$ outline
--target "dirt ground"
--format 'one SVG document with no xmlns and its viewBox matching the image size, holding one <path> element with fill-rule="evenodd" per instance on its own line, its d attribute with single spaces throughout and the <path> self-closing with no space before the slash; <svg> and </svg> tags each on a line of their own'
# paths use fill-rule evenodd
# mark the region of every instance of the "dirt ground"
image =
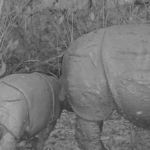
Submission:
<svg viewBox="0 0 150 150">
<path fill-rule="evenodd" d="M 145 130 L 135 127 L 130 123 L 122 117 L 120 116 L 115 112 L 114 112 L 110 118 L 110 119 L 104 122 L 103 132 L 101 138 L 107 148 L 111 150 L 149 150 L 150 148 L 150 131 Z M 62 114 L 60 119 L 59 119 L 55 129 L 50 135 L 48 140 L 45 143 L 45 149 L 43 150 L 80 150 L 77 143 L 75 139 L 75 118 L 76 118 L 75 114 L 67 111 L 64 111 Z"/>
<path fill-rule="evenodd" d="M 96 0 L 92 0 L 93 4 L 89 4 L 90 0 L 78 0 L 78 4 L 82 3 L 83 5 L 76 5 L 72 8 L 72 4 L 67 3 L 68 0 L 57 0 L 60 3 L 64 3 L 64 8 L 58 9 L 54 9 L 47 4 L 56 0 L 34 0 L 33 0 L 25 5 L 23 0 L 5 0 L 1 11 L 2 13 L 1 21 L 0 25 L 2 29 L 1 34 L 0 57 L 8 68 L 0 69 L 0 78 L 16 72 L 22 73 L 25 69 L 29 73 L 35 71 L 41 71 L 47 74 L 52 73 L 59 77 L 60 76 L 63 52 L 67 50 L 71 43 L 79 37 L 94 30 L 115 25 L 144 23 L 149 24 L 150 22 L 150 4 L 148 0 L 144 0 L 146 4 L 141 3 L 137 5 L 129 4 L 109 9 L 105 6 L 105 1 Z M 115 112 L 114 112 L 110 119 L 104 122 L 103 132 L 101 138 L 107 148 L 111 150 L 150 150 L 150 131 L 145 130 L 135 127 L 122 117 Z M 46 141 L 44 150 L 79 150 L 75 137 L 75 114 L 67 111 L 64 111 L 59 119 L 55 128 L 50 135 L 48 140 Z M 61 7 L 62 5 L 54 5 Z"/>
</svg>

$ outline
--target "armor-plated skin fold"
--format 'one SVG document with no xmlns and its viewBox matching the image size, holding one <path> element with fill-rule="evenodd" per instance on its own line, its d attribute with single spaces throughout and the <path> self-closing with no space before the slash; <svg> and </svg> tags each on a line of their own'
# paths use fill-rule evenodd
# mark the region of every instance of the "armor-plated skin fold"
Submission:
<svg viewBox="0 0 150 150">
<path fill-rule="evenodd" d="M 61 105 L 58 97 L 60 90 L 61 86 L 58 80 L 51 76 L 49 76 L 39 73 L 34 73 L 30 74 L 13 74 L 0 79 L 0 125 L 2 126 L 0 129 L 3 134 L 0 144 L 0 150 L 14 150 L 17 141 L 26 133 L 31 137 L 35 136 L 37 134 L 45 129 L 46 129 L 50 132 L 54 127 L 57 120 L 60 116 L 61 112 Z M 7 143 L 5 136 L 9 137 Z"/>
<path fill-rule="evenodd" d="M 66 53 L 64 57 L 63 69 L 64 83 L 67 94 L 68 99 L 73 109 L 79 116 L 88 120 L 92 120 L 96 121 L 103 120 L 107 119 L 114 109 L 112 96 L 107 83 L 103 65 L 102 64 L 101 53 L 100 49 L 102 44 L 103 34 L 96 36 L 95 37 L 96 33 L 92 32 L 92 33 L 87 35 L 85 39 L 84 36 L 73 43 L 70 48 Z"/>
<path fill-rule="evenodd" d="M 118 107 L 120 113 L 124 115 L 128 120 L 138 126 L 146 128 L 150 128 L 150 25 L 130 25 L 125 28 L 121 27 L 114 27 L 113 30 L 108 29 L 105 35 L 105 39 L 103 43 L 103 51 L 102 57 L 108 83 L 113 95 L 115 101 Z"/>
<path fill-rule="evenodd" d="M 105 149 L 100 139 L 101 131 L 99 128 L 104 120 L 108 119 L 115 108 L 116 110 L 135 125 L 145 128 L 150 128 L 150 25 L 137 25 L 133 24 L 129 25 L 114 26 L 97 30 L 82 36 L 75 41 L 71 45 L 64 55 L 62 79 L 65 93 L 71 106 L 77 115 L 76 137 L 80 147 L 85 150 L 105 150 Z"/>
</svg>

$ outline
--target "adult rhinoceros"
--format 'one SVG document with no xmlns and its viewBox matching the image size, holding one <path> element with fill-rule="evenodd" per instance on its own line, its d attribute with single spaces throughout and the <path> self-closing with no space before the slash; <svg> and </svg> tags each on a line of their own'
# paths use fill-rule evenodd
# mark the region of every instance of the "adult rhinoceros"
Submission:
<svg viewBox="0 0 150 150">
<path fill-rule="evenodd" d="M 39 73 L 33 73 L 29 74 L 13 74 L 0 79 L 0 150 L 13 150 L 17 147 L 17 143 L 27 134 L 27 138 L 31 139 L 38 134 L 36 143 L 34 143 L 34 150 L 43 150 L 43 145 L 49 134 L 54 128 L 57 120 L 61 113 L 62 108 L 61 107 L 61 103 L 58 96 L 60 91 L 61 85 L 57 79 L 51 76 L 49 76 Z"/>
<path fill-rule="evenodd" d="M 120 26 L 115 26 L 94 31 L 79 38 L 72 44 L 64 56 L 62 81 L 63 79 L 64 88 L 68 98 L 68 100 L 74 111 L 77 115 L 76 136 L 80 147 L 84 150 L 103 150 L 105 149 L 100 139 L 102 130 L 103 122 L 105 120 L 111 115 L 114 109 L 117 109 L 119 113 L 134 124 L 146 128 L 150 127 L 150 25 L 122 25 Z"/>
</svg>

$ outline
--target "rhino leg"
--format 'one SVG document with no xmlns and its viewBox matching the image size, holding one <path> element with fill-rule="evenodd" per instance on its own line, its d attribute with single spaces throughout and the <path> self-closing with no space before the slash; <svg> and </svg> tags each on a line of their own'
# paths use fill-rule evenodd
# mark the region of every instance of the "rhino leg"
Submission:
<svg viewBox="0 0 150 150">
<path fill-rule="evenodd" d="M 78 116 L 77 115 L 76 128 L 76 139 L 80 148 L 84 150 L 107 150 L 104 146 L 101 140 L 101 135 L 103 123 L 103 121 L 95 122 L 89 121 L 82 118 Z"/>
<path fill-rule="evenodd" d="M 51 124 L 47 125 L 48 126 L 37 135 L 39 136 L 36 136 L 36 137 L 32 139 L 31 143 L 32 145 L 32 149 L 35 150 L 43 150 L 44 144 L 47 139 L 48 139 L 49 135 L 54 128 L 56 124 L 57 121 L 52 122 Z"/>
<path fill-rule="evenodd" d="M 0 141 L 0 150 L 15 150 L 16 146 L 16 141 L 15 137 L 10 133 L 8 132 L 4 135 L 3 135 Z"/>
</svg>

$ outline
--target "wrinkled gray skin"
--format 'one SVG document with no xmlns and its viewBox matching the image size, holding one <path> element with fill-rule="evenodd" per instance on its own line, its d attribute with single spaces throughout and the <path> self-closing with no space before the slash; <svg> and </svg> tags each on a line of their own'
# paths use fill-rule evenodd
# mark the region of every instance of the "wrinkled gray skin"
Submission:
<svg viewBox="0 0 150 150">
<path fill-rule="evenodd" d="M 63 82 L 64 89 L 63 89 L 72 108 L 77 115 L 76 130 L 76 138 L 81 149 L 86 150 L 105 150 L 104 146 L 101 140 L 101 136 L 103 121 L 108 119 L 114 109 L 117 109 L 119 113 L 135 125 L 145 128 L 150 128 L 150 25 L 123 25 L 121 26 L 115 26 L 98 30 L 82 36 L 74 42 L 64 56 L 63 67 L 63 74 L 61 78 Z"/>
<path fill-rule="evenodd" d="M 0 150 L 15 150 L 17 147 L 17 143 L 22 140 L 22 138 L 26 136 L 29 140 L 31 137 L 31 142 L 33 149 L 38 150 L 42 150 L 44 145 L 45 140 L 47 139 L 50 133 L 54 128 L 57 120 L 60 116 L 62 110 L 61 106 L 62 102 L 59 101 L 59 96 L 61 85 L 58 80 L 53 77 L 48 76 L 40 73 L 34 73 L 30 74 L 16 74 L 10 75 L 0 79 Z M 34 136 L 39 135 L 36 137 Z"/>
</svg>

